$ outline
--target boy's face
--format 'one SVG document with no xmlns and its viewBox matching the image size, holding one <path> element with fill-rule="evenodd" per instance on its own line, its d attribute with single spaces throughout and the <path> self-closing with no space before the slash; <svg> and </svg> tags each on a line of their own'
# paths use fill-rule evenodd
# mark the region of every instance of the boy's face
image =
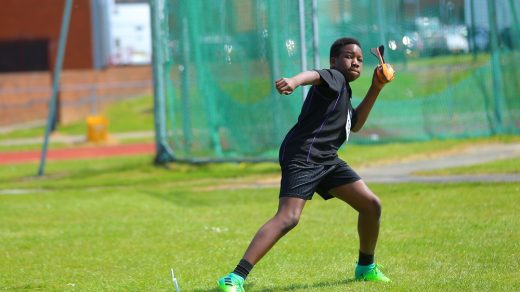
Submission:
<svg viewBox="0 0 520 292">
<path fill-rule="evenodd" d="M 336 57 L 330 58 L 330 67 L 339 71 L 343 74 L 348 82 L 351 82 L 357 79 L 360 75 L 362 71 L 363 63 L 363 54 L 361 49 L 358 45 L 354 44 L 350 44 L 342 47 L 340 54 Z"/>
</svg>

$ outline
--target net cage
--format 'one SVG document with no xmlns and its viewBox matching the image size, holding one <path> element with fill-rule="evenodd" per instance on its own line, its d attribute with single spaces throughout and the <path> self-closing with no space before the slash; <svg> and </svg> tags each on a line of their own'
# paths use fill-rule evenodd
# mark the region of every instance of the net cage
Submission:
<svg viewBox="0 0 520 292">
<path fill-rule="evenodd" d="M 273 82 L 279 78 L 292 76 L 301 71 L 329 67 L 329 47 L 338 37 L 351 36 L 361 41 L 364 56 L 364 70 L 362 76 L 352 84 L 354 107 L 360 102 L 368 90 L 377 60 L 370 55 L 370 48 L 382 44 L 386 47 L 385 58 L 397 71 L 395 80 L 383 89 L 362 131 L 352 136 L 349 143 L 380 143 L 483 136 L 520 133 L 520 52 L 519 0 L 427 1 L 377 0 L 189 0 L 153 0 L 152 5 L 155 105 L 158 161 L 257 160 L 276 160 L 278 148 L 286 133 L 297 119 L 307 88 L 301 86 L 292 95 L 284 96 L 277 93 Z"/>
</svg>

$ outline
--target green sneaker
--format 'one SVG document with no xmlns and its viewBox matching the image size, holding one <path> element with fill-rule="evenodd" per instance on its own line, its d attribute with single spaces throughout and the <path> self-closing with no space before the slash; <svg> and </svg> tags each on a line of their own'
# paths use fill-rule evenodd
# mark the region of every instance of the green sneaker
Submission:
<svg viewBox="0 0 520 292">
<path fill-rule="evenodd" d="M 355 271 L 355 280 L 358 281 L 364 281 L 385 282 L 389 282 L 391 281 L 388 277 L 383 274 L 380 268 L 384 268 L 380 265 L 372 264 L 367 266 L 363 266 L 357 265 Z"/>
<path fill-rule="evenodd" d="M 229 274 L 223 277 L 218 280 L 218 287 L 219 287 L 221 291 L 228 292 L 243 292 L 245 291 L 243 287 L 244 279 L 240 276 L 236 274 L 233 273 L 229 273 Z"/>
</svg>

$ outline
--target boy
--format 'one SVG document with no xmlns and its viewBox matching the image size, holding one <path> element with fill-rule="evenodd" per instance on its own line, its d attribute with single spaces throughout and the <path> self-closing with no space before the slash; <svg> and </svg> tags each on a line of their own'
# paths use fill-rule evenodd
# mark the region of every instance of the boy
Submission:
<svg viewBox="0 0 520 292">
<path fill-rule="evenodd" d="M 274 245 L 279 239 L 296 226 L 305 204 L 316 192 L 326 200 L 335 197 L 347 203 L 358 211 L 359 257 L 355 271 L 355 280 L 390 282 L 374 262 L 374 254 L 379 231 L 381 205 L 378 198 L 352 169 L 337 156 L 337 151 L 343 142 L 348 139 L 350 130 L 356 132 L 362 128 L 383 86 L 389 81 L 383 78 L 377 78 L 383 73 L 380 65 L 374 71 L 371 85 L 365 97 L 358 107 L 354 109 L 351 104 L 351 90 L 349 84 L 360 76 L 363 65 L 363 56 L 360 44 L 355 38 L 340 38 L 333 43 L 330 50 L 330 69 L 302 72 L 291 78 L 281 78 L 275 82 L 278 93 L 289 95 L 300 85 L 312 85 L 304 103 L 296 125 L 289 131 L 280 147 L 279 157 L 282 173 L 278 210 L 274 217 L 267 221 L 257 232 L 235 270 L 217 281 L 221 291 L 243 291 L 243 282 L 253 267 Z"/>
</svg>

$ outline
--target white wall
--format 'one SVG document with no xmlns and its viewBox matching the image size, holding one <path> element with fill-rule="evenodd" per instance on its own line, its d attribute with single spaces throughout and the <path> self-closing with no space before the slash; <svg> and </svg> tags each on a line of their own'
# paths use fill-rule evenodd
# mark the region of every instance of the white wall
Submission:
<svg viewBox="0 0 520 292">
<path fill-rule="evenodd" d="M 148 4 L 140 3 L 136 3 L 120 4 L 109 1 L 110 27 L 110 63 L 114 65 L 129 65 L 150 64 L 152 55 L 151 25 L 150 22 L 150 8 Z"/>
</svg>

